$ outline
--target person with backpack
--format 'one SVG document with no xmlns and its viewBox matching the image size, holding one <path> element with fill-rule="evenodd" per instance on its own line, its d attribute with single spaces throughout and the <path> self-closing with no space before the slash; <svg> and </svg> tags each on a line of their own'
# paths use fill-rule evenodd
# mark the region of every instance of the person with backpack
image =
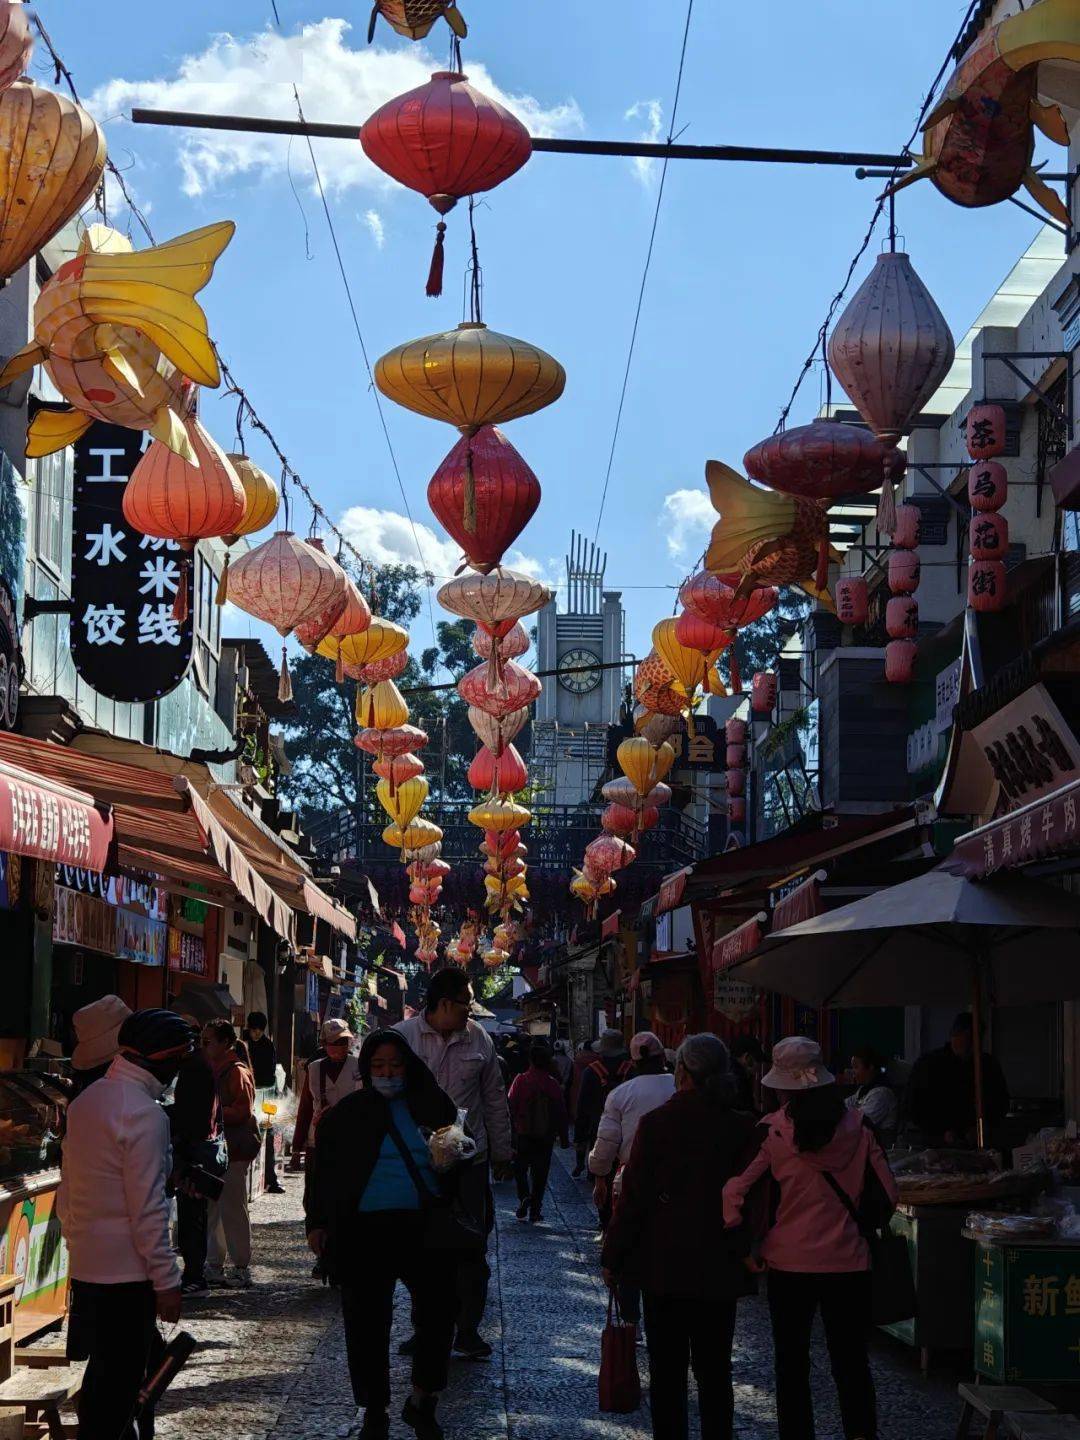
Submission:
<svg viewBox="0 0 1080 1440">
<path fill-rule="evenodd" d="M 254 1110 L 255 1088 L 253 1074 L 237 1053 L 237 1032 L 229 1021 L 213 1021 L 204 1028 L 201 1046 L 213 1073 L 228 1156 L 228 1167 L 221 1196 L 209 1206 L 206 1281 L 211 1286 L 246 1290 L 252 1283 L 250 1271 L 252 1238 L 247 1186 L 248 1169 L 262 1152 L 262 1137 Z M 225 1275 L 225 1259 L 232 1261 L 231 1274 Z"/>
<path fill-rule="evenodd" d="M 555 1139 L 559 1138 L 564 1149 L 569 1147 L 569 1121 L 562 1089 L 552 1070 L 552 1050 L 545 1043 L 534 1043 L 529 1052 L 530 1067 L 512 1082 L 508 1099 L 515 1140 L 515 1176 L 520 1204 L 517 1213 L 518 1220 L 538 1224 L 543 1220 L 542 1206 L 550 1169 Z"/>
<path fill-rule="evenodd" d="M 631 1077 L 634 1071 L 634 1062 L 630 1059 L 621 1031 L 610 1029 L 603 1031 L 595 1046 L 596 1054 L 584 1071 L 577 1100 L 575 1131 L 575 1143 L 584 1148 L 586 1159 L 596 1142 L 601 1120 L 607 1101 L 613 1090 Z M 605 1225 L 610 1212 L 610 1203 L 600 1209 L 601 1226 Z"/>
<path fill-rule="evenodd" d="M 810 1381 L 812 1328 L 815 1314 L 820 1308 L 846 1440 L 874 1440 L 877 1434 L 875 1390 L 867 1353 L 872 1297 L 869 1245 L 863 1234 L 878 1229 L 898 1203 L 898 1193 L 888 1162 L 876 1135 L 857 1111 L 849 1110 L 816 1042 L 802 1036 L 785 1039 L 773 1049 L 772 1066 L 761 1084 L 779 1093 L 786 1103 L 759 1123 L 760 1148 L 748 1167 L 724 1187 L 724 1221 L 729 1227 L 742 1224 L 751 1194 L 760 1183 L 769 1188 L 768 1221 L 759 1254 L 768 1272 L 767 1289 L 774 1340 L 779 1440 L 814 1440 L 814 1424 Z"/>
</svg>

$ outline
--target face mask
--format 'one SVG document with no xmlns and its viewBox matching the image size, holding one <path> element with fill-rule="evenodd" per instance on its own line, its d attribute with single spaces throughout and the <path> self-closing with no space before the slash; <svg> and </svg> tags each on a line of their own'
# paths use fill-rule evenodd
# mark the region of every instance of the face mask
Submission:
<svg viewBox="0 0 1080 1440">
<path fill-rule="evenodd" d="M 373 1087 L 383 1098 L 388 1100 L 396 1098 L 403 1094 L 405 1089 L 405 1077 L 379 1077 L 371 1076 L 371 1082 Z"/>
</svg>

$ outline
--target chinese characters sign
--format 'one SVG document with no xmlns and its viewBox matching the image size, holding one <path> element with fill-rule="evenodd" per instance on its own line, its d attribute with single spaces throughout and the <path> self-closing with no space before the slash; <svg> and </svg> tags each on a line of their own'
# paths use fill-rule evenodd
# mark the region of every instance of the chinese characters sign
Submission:
<svg viewBox="0 0 1080 1440">
<path fill-rule="evenodd" d="M 192 618 L 179 623 L 171 613 L 180 583 L 190 584 L 190 570 L 182 569 L 182 554 L 175 542 L 145 536 L 132 529 L 122 514 L 124 486 L 140 456 L 143 433 L 97 422 L 74 444 L 71 647 L 74 663 L 81 678 L 100 693 L 120 702 L 150 702 L 176 688 L 190 667 L 193 644 Z"/>
<path fill-rule="evenodd" d="M 1037 683 L 975 728 L 972 733 L 988 761 L 999 789 L 999 809 L 1013 809 L 1047 794 L 1080 777 L 1080 745 L 1044 686 Z"/>
<path fill-rule="evenodd" d="M 203 976 L 207 974 L 206 946 L 202 937 L 169 926 L 168 931 L 168 961 L 169 969 Z"/>
<path fill-rule="evenodd" d="M 113 820 L 107 809 L 97 809 L 91 797 L 67 789 L 34 782 L 17 771 L 5 767 L 0 773 L 0 850 L 39 859 L 52 860 L 100 871 L 105 866 L 113 833 Z"/>
<path fill-rule="evenodd" d="M 984 1376 L 1006 1383 L 1080 1381 L 1080 1252 L 1071 1244 L 1026 1247 L 1022 1240 L 1013 1245 L 979 1244 L 975 1259 L 975 1369 Z"/>
<path fill-rule="evenodd" d="M 768 919 L 766 912 L 760 912 L 751 919 L 716 940 L 712 949 L 712 967 L 715 973 L 724 971 L 750 956 L 760 945 L 763 935 L 762 926 Z"/>
<path fill-rule="evenodd" d="M 1077 845 L 1080 841 L 1080 783 L 1074 783 L 1045 799 L 961 837 L 957 842 L 948 863 L 949 868 L 970 878 L 978 878 L 1002 869 L 1017 867 Z"/>
</svg>

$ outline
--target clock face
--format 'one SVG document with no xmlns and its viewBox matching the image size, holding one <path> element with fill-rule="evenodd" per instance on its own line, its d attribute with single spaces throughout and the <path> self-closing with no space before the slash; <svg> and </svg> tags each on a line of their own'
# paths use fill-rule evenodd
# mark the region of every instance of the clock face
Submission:
<svg viewBox="0 0 1080 1440">
<path fill-rule="evenodd" d="M 559 660 L 559 684 L 572 694 L 583 695 L 595 689 L 601 682 L 601 661 L 592 651 L 579 648 L 566 651 Z M 563 673 L 569 671 L 574 673 Z"/>
</svg>

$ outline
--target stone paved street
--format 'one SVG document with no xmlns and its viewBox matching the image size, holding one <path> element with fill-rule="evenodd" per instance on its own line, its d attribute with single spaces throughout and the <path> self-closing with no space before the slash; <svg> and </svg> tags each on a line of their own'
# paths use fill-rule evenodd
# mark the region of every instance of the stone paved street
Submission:
<svg viewBox="0 0 1080 1440">
<path fill-rule="evenodd" d="M 597 1270 L 594 1220 L 586 1188 L 556 1162 L 547 1203 L 547 1227 L 537 1230 L 515 1222 L 512 1185 L 497 1189 L 498 1224 L 492 1247 L 493 1279 L 486 1333 L 497 1349 L 492 1364 L 455 1364 L 441 1414 L 451 1440 L 642 1440 L 651 1435 L 647 1410 L 625 1420 L 600 1417 L 596 1406 L 596 1370 L 606 1297 Z M 226 1294 L 190 1305 L 184 1323 L 199 1339 L 200 1349 L 167 1396 L 157 1426 L 161 1439 L 311 1440 L 348 1435 L 354 1418 L 335 1295 L 313 1283 L 300 1220 L 300 1181 L 287 1177 L 287 1196 L 263 1198 L 256 1207 L 255 1289 L 245 1294 Z M 922 1380 L 907 1351 L 884 1340 L 874 1347 L 883 1440 L 945 1440 L 956 1428 L 955 1380 Z M 761 1300 L 742 1305 L 735 1352 L 737 1432 L 741 1440 L 772 1440 L 775 1428 L 768 1318 Z M 815 1373 L 820 1393 L 818 1440 L 840 1436 L 823 1347 L 816 1356 Z M 408 1392 L 407 1362 L 398 1360 L 394 1396 Z M 399 1290 L 398 1334 L 406 1334 L 406 1306 Z M 395 1418 L 393 1440 L 412 1434 Z"/>
</svg>

